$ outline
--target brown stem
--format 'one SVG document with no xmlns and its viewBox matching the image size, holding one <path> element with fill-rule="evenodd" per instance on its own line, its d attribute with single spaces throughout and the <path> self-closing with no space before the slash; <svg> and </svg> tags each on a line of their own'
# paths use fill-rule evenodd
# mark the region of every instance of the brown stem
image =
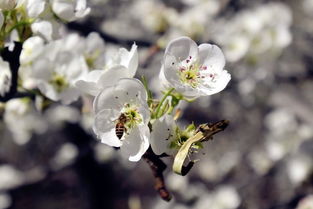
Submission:
<svg viewBox="0 0 313 209">
<path fill-rule="evenodd" d="M 166 168 L 167 167 L 165 163 L 156 155 L 155 155 L 150 147 L 143 156 L 143 159 L 147 162 L 151 169 L 155 178 L 155 188 L 156 190 L 159 194 L 162 199 L 166 201 L 170 201 L 172 197 L 170 193 L 167 189 L 165 185 L 163 176 L 163 172 Z"/>
</svg>

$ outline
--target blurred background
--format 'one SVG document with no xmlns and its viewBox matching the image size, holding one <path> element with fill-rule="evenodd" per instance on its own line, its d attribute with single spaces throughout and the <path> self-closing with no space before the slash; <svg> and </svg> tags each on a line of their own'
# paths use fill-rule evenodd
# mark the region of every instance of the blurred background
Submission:
<svg viewBox="0 0 313 209">
<path fill-rule="evenodd" d="M 99 33 L 103 39 L 109 55 L 121 47 L 129 49 L 134 42 L 138 45 L 140 64 L 136 77 L 143 75 L 147 78 L 150 88 L 157 94 L 159 86 L 158 76 L 165 47 L 169 40 L 184 35 L 191 37 L 198 43 L 214 43 L 221 47 L 227 59 L 226 68 L 232 76 L 232 80 L 224 91 L 213 96 L 201 98 L 192 103 L 179 106 L 184 111 L 180 122 L 184 125 L 193 121 L 197 124 L 225 119 L 230 120 L 230 126 L 224 131 L 216 135 L 213 141 L 209 141 L 196 158 L 200 159 L 187 176 L 182 177 L 171 172 L 172 159 L 167 159 L 168 167 L 164 175 L 168 189 L 173 193 L 174 198 L 169 202 L 163 201 L 154 189 L 154 178 L 148 165 L 143 161 L 133 163 L 121 158 L 118 151 L 99 142 L 94 135 L 91 128 L 93 120 L 90 112 L 86 106 L 91 105 L 92 99 L 87 97 L 67 107 L 56 102 L 40 114 L 34 106 L 11 99 L 4 108 L 0 104 L 0 209 L 8 208 L 17 209 L 109 209 L 185 209 L 189 208 L 202 209 L 313 209 L 313 6 L 313 0 L 290 0 L 280 1 L 258 0 L 92 0 L 87 2 L 93 11 L 84 20 L 66 25 L 69 33 L 78 33 L 83 37 L 94 31 Z"/>
</svg>

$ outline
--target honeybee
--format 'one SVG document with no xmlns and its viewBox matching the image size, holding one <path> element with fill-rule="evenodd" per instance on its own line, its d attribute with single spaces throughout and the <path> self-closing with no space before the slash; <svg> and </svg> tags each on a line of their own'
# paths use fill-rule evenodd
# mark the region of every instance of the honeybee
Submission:
<svg viewBox="0 0 313 209">
<path fill-rule="evenodd" d="M 120 140 L 124 134 L 125 131 L 126 133 L 126 129 L 125 124 L 127 120 L 127 116 L 126 118 L 125 114 L 122 113 L 117 120 L 116 126 L 115 127 L 115 131 L 116 135 Z"/>
</svg>

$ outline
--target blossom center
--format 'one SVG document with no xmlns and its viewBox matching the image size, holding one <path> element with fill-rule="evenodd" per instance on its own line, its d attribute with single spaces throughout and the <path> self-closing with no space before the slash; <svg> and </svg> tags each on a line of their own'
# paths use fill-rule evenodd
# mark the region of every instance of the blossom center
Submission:
<svg viewBox="0 0 313 209">
<path fill-rule="evenodd" d="M 62 75 L 58 74 L 54 74 L 51 79 L 50 82 L 56 90 L 56 91 L 60 93 L 61 92 L 69 86 L 68 82 L 67 82 L 65 77 Z"/>
<path fill-rule="evenodd" d="M 139 114 L 138 106 L 133 104 L 126 103 L 122 109 L 122 114 L 125 118 L 124 121 L 124 125 L 126 129 L 126 131 L 131 129 L 135 127 L 144 121 L 143 120 L 143 119 L 140 113 Z"/>
<path fill-rule="evenodd" d="M 190 56 L 185 60 L 180 62 L 179 66 L 178 67 L 178 74 L 180 81 L 184 84 L 186 84 L 192 87 L 192 88 L 196 88 L 200 83 L 203 77 L 200 71 L 207 70 L 207 67 L 199 64 L 198 60 L 196 60 L 191 56 Z"/>
</svg>

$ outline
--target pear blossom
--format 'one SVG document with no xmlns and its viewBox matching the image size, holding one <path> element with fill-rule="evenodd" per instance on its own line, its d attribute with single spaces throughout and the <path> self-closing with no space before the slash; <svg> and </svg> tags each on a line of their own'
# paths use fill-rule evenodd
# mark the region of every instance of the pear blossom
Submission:
<svg viewBox="0 0 313 209">
<path fill-rule="evenodd" d="M 235 62 L 246 56 L 253 59 L 251 60 L 259 59 L 260 55 L 271 54 L 269 55 L 275 54 L 289 45 L 292 40 L 292 35 L 290 29 L 292 21 L 292 13 L 289 7 L 282 3 L 274 2 L 249 10 L 244 10 L 233 17 L 232 20 L 226 21 L 221 20 L 217 27 L 216 33 L 213 35 L 213 39 L 220 44 L 225 52 L 226 58 L 228 61 Z"/>
<path fill-rule="evenodd" d="M 38 134 L 42 133 L 47 129 L 47 125 L 45 121 L 37 111 L 36 111 L 34 106 L 30 99 L 26 98 L 21 98 L 17 99 L 11 99 L 6 103 L 5 108 L 4 117 L 4 121 L 7 127 L 12 134 L 14 142 L 20 145 L 26 144 L 30 139 L 33 133 L 37 133 Z"/>
<path fill-rule="evenodd" d="M 134 3 L 133 10 L 136 11 L 133 15 L 135 16 L 135 18 L 139 20 L 145 28 L 152 32 L 163 32 L 167 30 L 170 25 L 171 19 L 173 19 L 177 20 L 177 18 L 174 18 L 178 15 L 174 9 L 167 7 L 160 1 L 152 0 L 148 1 L 144 0 L 139 0 Z M 144 17 L 146 18 L 141 18 Z"/>
<path fill-rule="evenodd" d="M 160 77 L 166 87 L 173 87 L 178 92 L 188 98 L 195 98 L 201 96 L 211 95 L 219 92 L 223 90 L 231 79 L 230 73 L 223 69 L 225 65 L 225 58 L 220 48 L 215 45 L 207 44 L 202 44 L 198 46 L 193 40 L 187 37 L 181 37 L 171 41 L 166 48 L 162 67 L 160 73 Z"/>
<path fill-rule="evenodd" d="M 88 69 L 86 62 L 83 55 L 70 50 L 71 49 L 70 44 L 67 39 L 62 39 L 45 44 L 38 38 L 25 43 L 22 50 L 20 60 L 21 58 L 20 74 L 23 87 L 29 89 L 38 88 L 43 95 L 54 101 L 60 101 L 64 104 L 68 104 L 78 99 L 80 92 L 73 84 L 82 76 L 87 73 Z M 37 49 L 36 45 L 40 46 Z"/>
<path fill-rule="evenodd" d="M 150 112 L 147 103 L 147 94 L 142 83 L 138 79 L 125 78 L 119 80 L 116 85 L 105 88 L 96 97 L 93 104 L 95 116 L 94 131 L 101 142 L 110 146 L 119 147 L 122 155 L 132 161 L 139 161 L 141 157 L 149 147 L 149 140 L 150 134 L 148 126 L 148 123 L 150 119 Z M 122 135 L 117 134 L 118 130 L 116 129 L 122 125 Z"/>
<path fill-rule="evenodd" d="M 90 70 L 95 69 L 99 69 L 105 65 L 105 58 L 104 54 L 105 50 L 105 44 L 103 40 L 98 33 L 94 32 L 91 32 L 86 38 L 83 45 L 84 47 L 83 53 L 87 63 Z"/>
<path fill-rule="evenodd" d="M 0 59 L 0 96 L 4 97 L 3 96 L 10 90 L 11 85 L 11 81 L 12 75 L 10 70 L 9 63 L 5 61 L 4 62 L 1 56 Z"/>
<path fill-rule="evenodd" d="M 137 45 L 133 44 L 131 49 L 132 50 L 128 51 L 124 48 L 120 48 L 118 52 L 114 57 L 107 61 L 107 63 L 104 67 L 104 69 L 96 69 L 91 71 L 85 76 L 76 82 L 76 86 L 82 91 L 88 94 L 95 96 L 103 89 L 107 86 L 114 85 L 119 79 L 124 78 L 131 78 L 135 75 L 138 65 L 138 58 Z"/>
<path fill-rule="evenodd" d="M 192 5 L 188 5 L 182 12 L 170 19 L 170 23 L 173 29 L 177 31 L 180 35 L 185 35 L 197 40 L 201 40 L 201 37 L 206 39 L 206 29 L 212 21 L 214 16 L 216 15 L 220 8 L 220 2 L 215 0 L 211 0 L 209 1 L 204 1 L 196 2 Z"/>
<path fill-rule="evenodd" d="M 175 151 L 176 150 L 170 148 L 171 142 L 173 140 L 176 138 L 176 132 L 175 134 L 176 129 L 176 125 L 173 117 L 169 115 L 164 115 L 164 116 L 158 119 L 152 124 L 152 128 L 150 141 L 151 147 L 154 153 L 158 155 L 162 155 L 160 154 L 165 153 L 171 156 Z"/>
<path fill-rule="evenodd" d="M 84 17 L 89 14 L 90 10 L 89 6 L 88 8 L 86 0 L 70 0 L 72 1 L 64 0 L 50 0 L 53 12 L 60 18 L 67 21 L 73 21 L 78 19 Z"/>
</svg>

